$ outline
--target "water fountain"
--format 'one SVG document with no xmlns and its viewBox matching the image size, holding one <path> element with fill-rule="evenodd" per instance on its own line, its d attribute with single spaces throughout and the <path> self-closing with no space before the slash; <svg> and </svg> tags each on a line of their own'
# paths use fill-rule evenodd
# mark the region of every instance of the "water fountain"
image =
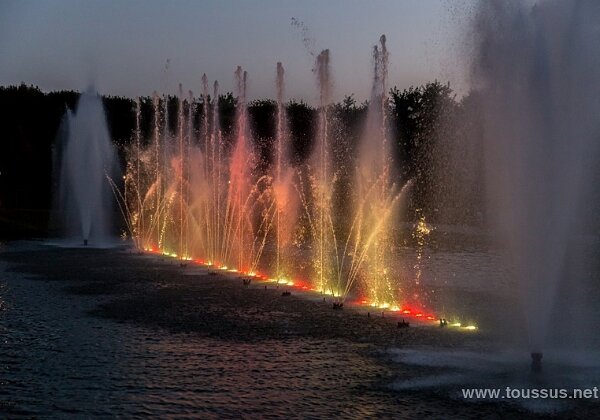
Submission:
<svg viewBox="0 0 600 420">
<path fill-rule="evenodd" d="M 366 124 L 361 136 L 355 159 L 348 156 L 349 175 L 340 176 L 341 168 L 332 155 L 337 133 L 336 110 L 331 101 L 330 51 L 324 50 L 317 57 L 314 71 L 319 89 L 319 101 L 312 153 L 306 161 L 298 164 L 292 155 L 292 138 L 287 122 L 283 65 L 277 62 L 275 79 L 276 93 L 272 150 L 267 166 L 260 161 L 256 141 L 250 128 L 247 106 L 247 73 L 239 66 L 235 72 L 235 116 L 231 127 L 221 128 L 219 85 L 215 82 L 210 96 L 208 76 L 202 75 L 201 109 L 190 91 L 186 100 L 181 84 L 176 103 L 168 104 L 170 98 L 153 95 L 152 104 L 154 113 L 150 139 L 140 138 L 140 100 L 136 102 L 136 129 L 128 154 L 124 190 L 114 189 L 135 244 L 141 249 L 158 252 L 179 258 L 182 264 L 191 259 L 205 263 L 214 271 L 218 269 L 235 272 L 244 279 L 259 272 L 261 276 L 285 285 L 295 284 L 333 297 L 335 309 L 341 309 L 348 296 L 362 294 L 364 301 L 383 310 L 400 311 L 402 304 L 411 304 L 392 264 L 394 243 L 398 232 L 393 228 L 400 212 L 400 204 L 411 184 L 398 185 L 394 174 L 389 140 L 387 82 L 388 53 L 384 35 L 373 51 L 374 74 Z M 307 252 L 295 248 L 297 232 L 308 232 Z M 200 122 L 199 130 L 192 129 L 196 116 Z M 309 281 L 297 280 L 299 273 Z M 404 316 L 412 316 L 405 306 Z M 350 215 L 343 221 L 339 214 Z"/>
<path fill-rule="evenodd" d="M 388 55 L 385 36 L 381 36 L 379 46 L 375 46 L 373 55 L 374 69 L 372 93 L 368 111 L 366 127 L 360 141 L 355 178 L 347 186 L 340 178 L 339 169 L 332 163 L 332 144 L 337 140 L 333 134 L 332 125 L 330 61 L 329 50 L 322 51 L 317 57 L 315 71 L 320 92 L 316 136 L 308 171 L 308 185 L 300 185 L 299 191 L 312 236 L 312 257 L 314 265 L 314 280 L 317 290 L 333 295 L 337 300 L 333 309 L 341 309 L 344 301 L 359 281 L 371 305 L 385 309 L 400 310 L 398 291 L 398 279 L 394 279 L 391 266 L 394 221 L 399 215 L 399 203 L 410 185 L 408 181 L 400 191 L 391 174 L 391 149 L 388 141 L 387 108 L 387 77 Z M 340 210 L 335 199 L 338 190 L 347 192 L 353 196 L 344 198 L 345 206 L 352 206 L 350 224 L 335 217 Z"/>
<path fill-rule="evenodd" d="M 356 172 L 356 180 L 358 195 L 355 212 L 355 219 L 347 245 L 351 246 L 350 278 L 346 287 L 351 287 L 355 277 L 361 276 L 369 300 L 380 307 L 399 307 L 397 290 L 398 284 L 393 278 L 391 266 L 391 252 L 394 236 L 394 226 L 399 214 L 398 203 L 411 183 L 406 183 L 405 188 L 399 191 L 393 179 L 391 150 L 388 138 L 389 128 L 387 122 L 388 109 L 387 82 L 389 56 L 386 44 L 386 36 L 382 35 L 378 46 L 373 48 L 373 61 L 374 67 L 372 88 L 367 117 L 366 126 L 360 141 L 358 165 Z"/>
<path fill-rule="evenodd" d="M 229 163 L 229 175 L 225 208 L 224 237 L 224 245 L 225 249 L 223 259 L 233 266 L 242 271 L 250 270 L 254 264 L 254 257 L 253 253 L 256 239 L 253 235 L 251 197 L 254 192 L 251 171 L 254 164 L 255 155 L 249 137 L 249 131 L 246 101 L 247 74 L 239 65 L 235 73 L 237 88 L 235 142 Z"/>
<path fill-rule="evenodd" d="M 294 181 L 295 169 L 292 165 L 291 146 L 290 142 L 291 138 L 288 127 L 284 99 L 284 69 L 282 63 L 278 62 L 276 72 L 276 85 L 277 95 L 275 150 L 272 188 L 275 202 L 275 241 L 276 249 L 274 273 L 277 280 L 284 280 L 289 278 L 294 274 L 291 265 L 289 251 L 293 241 L 294 229 L 297 219 L 298 201 L 295 195 Z"/>
<path fill-rule="evenodd" d="M 562 2 L 550 0 L 539 2 L 532 8 L 524 2 L 485 2 L 481 4 L 475 25 L 476 49 L 474 68 L 475 80 L 480 91 L 485 124 L 485 147 L 490 209 L 496 233 L 506 251 L 507 261 L 520 287 L 534 371 L 541 370 L 542 353 L 548 346 L 550 336 L 559 337 L 564 342 L 564 336 L 580 329 L 575 325 L 551 321 L 558 308 L 563 314 L 567 307 L 564 295 L 556 292 L 563 283 L 570 291 L 581 286 L 582 278 L 568 278 L 569 253 L 581 238 L 578 234 L 586 225 L 586 213 L 583 205 L 592 179 L 592 157 L 597 151 L 599 100 L 592 88 L 598 84 L 600 72 L 600 55 L 597 48 L 600 37 L 597 27 L 600 11 L 594 2 Z"/>
<path fill-rule="evenodd" d="M 74 112 L 67 111 L 65 118 L 66 134 L 59 145 L 59 211 L 63 219 L 66 236 L 86 245 L 102 245 L 109 241 L 113 228 L 112 223 L 113 200 L 107 176 L 114 175 L 118 170 L 116 154 L 110 139 L 101 97 L 90 87 L 80 97 Z"/>
<path fill-rule="evenodd" d="M 332 195 L 337 179 L 330 162 L 331 144 L 328 113 L 331 99 L 330 62 L 330 55 L 329 50 L 323 50 L 317 57 L 315 71 L 319 88 L 319 102 L 317 127 L 315 143 L 310 161 L 308 189 L 309 189 L 309 196 L 302 195 L 301 200 L 309 221 L 312 238 L 312 259 L 314 266 L 315 283 L 318 291 L 330 293 L 335 296 L 340 296 L 340 283 L 341 275 L 337 261 L 339 260 L 335 226 L 332 216 Z M 298 190 L 304 192 L 303 187 Z"/>
<path fill-rule="evenodd" d="M 246 105 L 247 74 L 239 67 L 235 73 L 237 88 L 236 118 L 233 141 L 225 143 L 220 127 L 218 103 L 218 82 L 214 84 L 214 95 L 210 104 L 207 77 L 203 77 L 203 109 L 201 137 L 197 140 L 193 125 L 195 100 L 191 91 L 185 100 L 182 85 L 177 99 L 176 129 L 173 134 L 169 129 L 169 113 L 168 98 L 153 97 L 154 119 L 153 140 L 146 145 L 137 140 L 139 125 L 135 132 L 135 139 L 127 153 L 129 157 L 124 190 L 114 189 L 135 242 L 142 249 L 157 249 L 186 261 L 193 255 L 201 255 L 212 265 L 247 272 L 255 271 L 275 214 L 270 185 L 271 177 L 266 175 L 254 176 L 255 155 L 248 127 Z"/>
</svg>

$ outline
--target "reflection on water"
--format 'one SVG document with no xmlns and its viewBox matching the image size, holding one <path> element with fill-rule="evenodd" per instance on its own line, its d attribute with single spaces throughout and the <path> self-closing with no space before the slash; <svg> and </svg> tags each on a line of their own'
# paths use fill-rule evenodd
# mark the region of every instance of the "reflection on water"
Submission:
<svg viewBox="0 0 600 420">
<path fill-rule="evenodd" d="M 512 341 L 525 331 L 518 322 L 516 287 L 503 272 L 498 257 L 488 252 L 461 250 L 432 250 L 424 247 L 421 254 L 421 286 L 427 289 L 433 307 L 455 312 L 464 318 L 470 316 L 481 328 L 473 347 L 445 353 L 442 348 L 421 348 L 417 351 L 383 352 L 400 363 L 391 365 L 364 355 L 371 347 L 343 341 L 298 337 L 254 342 L 230 341 L 190 334 L 175 334 L 150 327 L 89 316 L 85 313 L 116 297 L 109 294 L 68 294 L 65 290 L 77 289 L 77 282 L 31 280 L 7 271 L 0 261 L 0 417 L 52 415 L 119 416 L 128 417 L 186 415 L 200 417 L 264 416 L 268 413 L 282 418 L 297 415 L 360 417 L 384 417 L 401 410 L 403 415 L 417 417 L 438 413 L 440 418 L 456 412 L 457 401 L 446 398 L 466 383 L 480 383 L 481 376 L 502 377 L 505 383 L 522 383 L 505 372 L 528 370 L 528 358 L 505 356 L 496 361 L 493 351 L 503 348 L 520 349 Z M 584 323 L 570 324 L 567 308 L 562 308 L 559 316 L 572 326 L 570 336 L 560 335 L 562 345 L 568 344 L 570 356 L 575 349 L 588 350 L 595 335 L 591 314 Z M 397 262 L 411 275 L 417 257 L 414 249 L 401 248 Z M 466 409 L 478 414 L 488 411 L 495 413 L 498 408 L 469 404 Z M 599 372 L 595 363 L 594 370 L 577 370 L 584 380 Z M 599 295 L 597 289 L 585 292 L 588 301 Z M 584 307 L 573 305 L 580 320 Z M 564 376 L 575 380 L 573 370 L 568 368 Z M 125 287 L 128 293 L 139 293 L 138 289 Z M 485 356 L 480 362 L 474 363 L 475 355 Z M 443 388 L 451 388 L 450 392 L 438 393 Z M 106 267 L 92 267 L 92 272 Z M 577 303 L 584 302 L 574 294 Z M 148 311 L 161 309 L 148 307 Z"/>
<path fill-rule="evenodd" d="M 0 288 L 0 302 L 9 302 L 8 310 L 4 303 L 0 318 L 2 341 L 0 345 L 0 415 L 51 416 L 75 415 L 98 416 L 201 415 L 205 417 L 230 417 L 234 415 L 270 414 L 284 416 L 294 413 L 312 413 L 319 416 L 347 414 L 363 417 L 387 411 L 385 400 L 394 400 L 376 389 L 359 392 L 356 381 L 381 376 L 382 368 L 356 352 L 356 347 L 348 343 L 330 340 L 290 339 L 247 343 L 209 339 L 189 334 L 171 334 L 164 331 L 91 317 L 84 313 L 95 306 L 102 298 L 67 295 L 63 292 L 60 284 L 20 278 L 5 272 Z"/>
</svg>

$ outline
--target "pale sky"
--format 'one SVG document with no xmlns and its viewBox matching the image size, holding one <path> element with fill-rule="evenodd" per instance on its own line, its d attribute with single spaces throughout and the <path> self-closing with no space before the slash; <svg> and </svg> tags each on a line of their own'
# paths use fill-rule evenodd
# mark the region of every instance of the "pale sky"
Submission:
<svg viewBox="0 0 600 420">
<path fill-rule="evenodd" d="M 233 91 L 233 73 L 238 64 L 248 71 L 249 82 L 248 93 L 250 98 L 274 98 L 276 62 L 281 60 L 286 72 L 286 97 L 314 103 L 318 95 L 312 72 L 314 60 L 303 44 L 301 31 L 290 24 L 292 16 L 304 23 L 314 43 L 314 52 L 330 48 L 335 100 L 353 92 L 359 101 L 367 98 L 370 87 L 372 46 L 376 44 L 381 34 L 386 34 L 390 53 L 389 85 L 403 88 L 433 80 L 448 81 L 460 92 L 468 89 L 465 58 L 461 52 L 461 14 L 470 8 L 470 0 L 226 0 L 183 1 L 128 0 L 0 0 L 0 85 L 24 83 L 37 85 L 44 90 L 72 89 L 81 91 L 92 81 L 101 93 L 127 96 L 150 95 L 153 91 L 175 93 L 179 82 L 198 95 L 201 88 L 200 78 L 205 72 L 211 81 L 218 79 L 224 91 Z M 165 72 L 167 59 L 171 63 Z"/>
</svg>

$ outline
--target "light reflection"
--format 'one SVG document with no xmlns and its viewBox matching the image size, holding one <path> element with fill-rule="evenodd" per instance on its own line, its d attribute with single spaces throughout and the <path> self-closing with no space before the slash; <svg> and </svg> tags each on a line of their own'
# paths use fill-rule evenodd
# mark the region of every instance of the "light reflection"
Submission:
<svg viewBox="0 0 600 420">
<path fill-rule="evenodd" d="M 439 317 L 432 314 L 427 314 L 421 311 L 404 307 L 404 309 L 397 305 L 393 305 L 388 302 L 379 303 L 375 302 L 370 302 L 365 297 L 353 302 L 357 305 L 363 305 L 393 312 L 398 312 L 406 316 L 418 318 L 422 321 L 431 321 L 430 325 L 436 325 Z M 245 274 L 262 280 L 313 292 L 317 294 L 322 294 L 338 298 L 342 296 L 339 291 L 329 290 L 322 290 L 318 288 L 308 286 L 302 282 L 297 282 L 285 278 L 273 279 L 254 271 L 250 271 Z M 186 256 L 185 259 L 193 262 L 199 265 L 210 267 L 214 266 L 223 271 L 237 273 L 241 272 L 234 268 L 229 268 L 226 266 L 219 266 L 211 261 L 206 261 L 199 259 L 194 259 L 190 256 Z M 474 331 L 478 330 L 477 326 L 473 325 L 464 326 L 459 322 L 454 322 L 448 326 L 467 331 Z M 147 252 L 157 253 L 174 258 L 179 257 L 176 253 L 150 248 L 143 248 Z"/>
</svg>

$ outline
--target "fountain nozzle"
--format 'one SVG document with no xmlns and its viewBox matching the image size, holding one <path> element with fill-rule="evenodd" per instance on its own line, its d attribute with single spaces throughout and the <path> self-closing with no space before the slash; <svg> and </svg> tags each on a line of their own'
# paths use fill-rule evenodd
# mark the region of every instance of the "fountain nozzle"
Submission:
<svg viewBox="0 0 600 420">
<path fill-rule="evenodd" d="M 531 355 L 532 360 L 531 367 L 531 371 L 534 373 L 538 373 L 542 371 L 542 362 L 543 353 L 541 352 L 532 352 Z"/>
</svg>

